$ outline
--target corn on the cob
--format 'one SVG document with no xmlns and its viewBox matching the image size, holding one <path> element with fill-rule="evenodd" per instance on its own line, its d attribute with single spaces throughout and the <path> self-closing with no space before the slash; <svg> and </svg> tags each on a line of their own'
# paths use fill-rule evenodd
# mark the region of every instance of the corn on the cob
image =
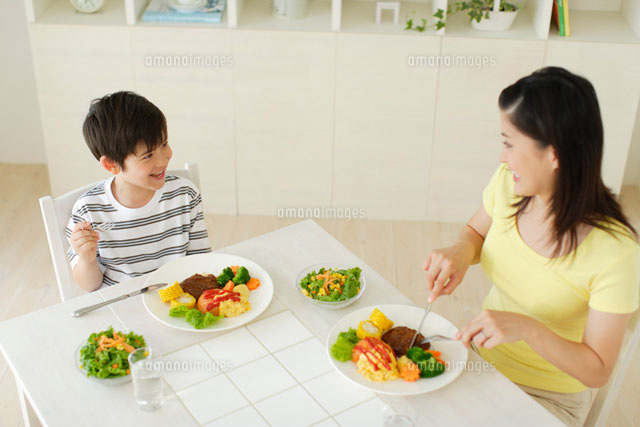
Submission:
<svg viewBox="0 0 640 427">
<path fill-rule="evenodd" d="M 166 286 L 158 290 L 158 293 L 162 301 L 162 302 L 166 302 L 178 297 L 184 293 L 178 281 L 177 281 L 172 284 Z"/>
<path fill-rule="evenodd" d="M 371 314 L 369 319 L 370 319 L 372 323 L 376 326 L 384 333 L 391 329 L 393 327 L 394 323 L 385 316 L 381 311 L 376 308 Z"/>
<path fill-rule="evenodd" d="M 190 309 L 196 306 L 196 302 L 195 298 L 191 295 L 187 293 L 184 293 L 178 297 L 171 300 L 171 308 L 177 307 L 180 306 L 185 306 Z"/>
<path fill-rule="evenodd" d="M 356 334 L 359 339 L 363 339 L 368 337 L 379 338 L 382 336 L 382 331 L 374 323 L 369 320 L 361 321 L 357 329 Z"/>
</svg>

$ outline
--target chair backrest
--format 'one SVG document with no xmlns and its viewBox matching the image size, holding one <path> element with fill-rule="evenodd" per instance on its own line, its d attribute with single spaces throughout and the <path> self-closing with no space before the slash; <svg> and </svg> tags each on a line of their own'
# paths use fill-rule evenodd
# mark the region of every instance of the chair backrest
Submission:
<svg viewBox="0 0 640 427">
<path fill-rule="evenodd" d="M 620 389 L 623 383 L 637 347 L 640 340 L 640 310 L 637 310 L 632 316 L 629 323 L 616 365 L 609 381 L 606 385 L 599 390 L 584 425 L 591 427 L 605 427 L 607 424 L 607 420 Z"/>
<path fill-rule="evenodd" d="M 65 301 L 85 293 L 83 289 L 78 286 L 73 279 L 71 267 L 67 258 L 67 251 L 69 244 L 65 234 L 65 228 L 69 220 L 74 203 L 82 195 L 97 183 L 93 183 L 79 188 L 54 199 L 50 195 L 40 198 L 40 205 L 53 264 L 61 301 Z M 187 162 L 184 169 L 167 170 L 167 174 L 180 176 L 189 179 L 200 190 L 200 182 L 197 164 Z"/>
</svg>

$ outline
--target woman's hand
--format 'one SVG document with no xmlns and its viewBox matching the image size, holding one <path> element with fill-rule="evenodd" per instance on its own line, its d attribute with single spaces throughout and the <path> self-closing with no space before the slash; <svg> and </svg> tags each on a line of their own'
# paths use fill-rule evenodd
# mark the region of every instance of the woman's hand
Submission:
<svg viewBox="0 0 640 427">
<path fill-rule="evenodd" d="M 450 295 L 461 282 L 474 257 L 475 249 L 471 243 L 464 242 L 460 242 L 450 247 L 433 250 L 428 256 L 423 267 L 427 272 L 427 287 L 430 292 L 428 301 L 433 303 L 441 294 Z"/>
<path fill-rule="evenodd" d="M 537 320 L 525 315 L 511 312 L 491 310 L 485 310 L 469 323 L 454 336 L 454 340 L 460 340 L 468 349 L 471 341 L 478 347 L 484 347 L 490 349 L 500 344 L 513 342 L 521 340 L 528 341 Z"/>
</svg>

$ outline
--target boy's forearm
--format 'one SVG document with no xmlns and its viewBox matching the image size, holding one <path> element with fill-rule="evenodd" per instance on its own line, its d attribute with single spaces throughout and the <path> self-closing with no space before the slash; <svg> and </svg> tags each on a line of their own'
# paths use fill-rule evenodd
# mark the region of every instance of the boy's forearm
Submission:
<svg viewBox="0 0 640 427">
<path fill-rule="evenodd" d="M 482 248 L 484 242 L 484 238 L 470 226 L 466 223 L 465 225 L 458 235 L 458 238 L 455 244 L 461 247 L 464 247 L 468 254 L 471 260 L 470 264 L 476 264 L 480 262 L 480 256 Z"/>
<path fill-rule="evenodd" d="M 89 261 L 83 261 L 81 258 L 73 270 L 73 275 L 74 279 L 82 289 L 89 291 L 94 291 L 100 287 L 103 279 L 103 275 L 98 265 L 97 260 Z"/>
</svg>

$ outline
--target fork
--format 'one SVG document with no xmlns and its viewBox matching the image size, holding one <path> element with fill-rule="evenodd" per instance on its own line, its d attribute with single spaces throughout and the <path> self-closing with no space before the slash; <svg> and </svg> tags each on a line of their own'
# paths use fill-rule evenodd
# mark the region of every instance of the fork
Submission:
<svg viewBox="0 0 640 427">
<path fill-rule="evenodd" d="M 422 344 L 429 343 L 433 341 L 445 340 L 449 341 L 453 341 L 453 338 L 447 336 L 439 335 L 441 334 L 436 334 L 427 337 L 420 341 L 418 344 Z"/>
<path fill-rule="evenodd" d="M 94 230 L 102 232 L 106 232 L 110 230 L 115 226 L 115 222 L 111 221 L 111 222 L 100 223 L 95 226 L 94 225 Z"/>
<path fill-rule="evenodd" d="M 423 339 L 423 340 L 418 343 L 413 345 L 420 345 L 434 341 L 444 340 L 447 341 L 456 341 L 453 338 L 437 334 L 436 335 L 432 335 Z M 470 346 L 475 352 L 479 354 L 477 347 L 473 341 L 470 341 Z"/>
</svg>

